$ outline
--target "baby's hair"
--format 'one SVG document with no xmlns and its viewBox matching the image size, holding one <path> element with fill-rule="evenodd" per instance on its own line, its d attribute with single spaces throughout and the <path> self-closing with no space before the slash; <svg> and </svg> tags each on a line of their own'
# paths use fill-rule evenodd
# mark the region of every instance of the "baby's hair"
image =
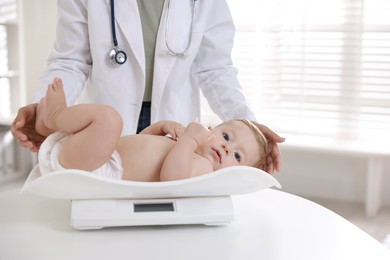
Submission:
<svg viewBox="0 0 390 260">
<path fill-rule="evenodd" d="M 260 157 L 258 161 L 253 165 L 253 167 L 258 168 L 265 171 L 266 169 L 266 165 L 267 165 L 266 161 L 268 150 L 268 144 L 267 140 L 261 131 L 253 123 L 246 119 L 235 119 L 232 121 L 238 121 L 242 122 L 248 126 L 251 130 L 255 136 L 259 146 L 260 152 Z"/>
</svg>

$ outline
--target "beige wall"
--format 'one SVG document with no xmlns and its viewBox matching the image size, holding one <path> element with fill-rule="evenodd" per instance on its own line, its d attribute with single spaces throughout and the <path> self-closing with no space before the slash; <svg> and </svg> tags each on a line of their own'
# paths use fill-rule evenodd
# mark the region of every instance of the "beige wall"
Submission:
<svg viewBox="0 0 390 260">
<path fill-rule="evenodd" d="M 348 156 L 343 156 L 334 154 L 315 152 L 311 153 L 307 152 L 287 150 L 282 149 L 282 169 L 281 173 L 275 175 L 283 187 L 283 191 L 306 197 L 314 197 L 343 200 L 363 203 L 365 200 L 365 196 L 367 180 L 367 160 L 365 159 Z M 382 197 L 384 205 L 390 207 L 390 158 L 385 161 L 384 170 L 384 177 L 382 185 L 383 192 Z"/>
</svg>

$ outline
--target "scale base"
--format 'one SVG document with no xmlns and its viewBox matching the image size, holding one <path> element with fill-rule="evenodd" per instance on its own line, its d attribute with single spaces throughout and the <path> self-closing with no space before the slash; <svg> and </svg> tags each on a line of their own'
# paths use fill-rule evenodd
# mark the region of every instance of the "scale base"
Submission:
<svg viewBox="0 0 390 260">
<path fill-rule="evenodd" d="M 84 230 L 95 229 L 100 229 L 106 227 L 133 226 L 168 225 L 186 225 L 193 224 L 216 225 L 223 225 L 227 224 L 233 220 L 234 212 L 232 200 L 230 196 L 220 196 L 216 197 L 199 197 L 185 198 L 163 199 L 104 199 L 72 200 L 71 207 L 71 225 L 76 229 Z"/>
</svg>

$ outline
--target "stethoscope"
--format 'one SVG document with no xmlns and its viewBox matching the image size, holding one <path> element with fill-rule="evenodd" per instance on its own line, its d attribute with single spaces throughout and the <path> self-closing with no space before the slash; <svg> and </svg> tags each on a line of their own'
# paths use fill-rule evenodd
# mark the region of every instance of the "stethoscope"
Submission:
<svg viewBox="0 0 390 260">
<path fill-rule="evenodd" d="M 116 64 L 121 65 L 125 63 L 127 59 L 127 54 L 123 50 L 119 48 L 117 38 L 116 36 L 115 17 L 114 0 L 110 0 L 111 18 L 111 27 L 112 37 L 114 48 L 109 52 L 109 57 L 112 63 Z M 192 35 L 194 23 L 194 18 L 196 14 L 196 2 L 199 0 L 191 0 L 192 8 L 192 13 L 191 20 L 190 31 L 187 44 L 183 51 L 174 51 L 169 45 L 167 38 L 167 32 L 169 28 L 169 17 L 171 5 L 171 0 L 168 0 L 167 7 L 166 23 L 165 38 L 165 44 L 170 55 L 182 57 L 186 56 L 191 44 L 192 39 Z"/>
</svg>

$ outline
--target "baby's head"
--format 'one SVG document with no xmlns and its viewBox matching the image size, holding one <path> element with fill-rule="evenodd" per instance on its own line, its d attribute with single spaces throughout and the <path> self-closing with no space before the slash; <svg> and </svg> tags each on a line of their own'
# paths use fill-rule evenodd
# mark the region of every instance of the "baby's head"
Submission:
<svg viewBox="0 0 390 260">
<path fill-rule="evenodd" d="M 268 143 L 265 137 L 262 132 L 258 129 L 258 127 L 248 120 L 244 119 L 236 119 L 236 120 L 241 122 L 248 126 L 252 132 L 255 136 L 258 145 L 259 151 L 259 158 L 258 156 L 256 163 L 251 167 L 255 167 L 258 168 L 262 170 L 266 170 L 266 162 L 268 147 Z"/>
<path fill-rule="evenodd" d="M 234 119 L 221 123 L 210 131 L 217 137 L 212 141 L 213 149 L 216 150 L 220 157 L 220 165 L 217 165 L 216 168 L 222 168 L 237 165 L 243 165 L 250 166 L 265 170 L 266 166 L 266 158 L 268 147 L 266 139 L 259 129 L 251 122 L 245 119 Z"/>
</svg>

